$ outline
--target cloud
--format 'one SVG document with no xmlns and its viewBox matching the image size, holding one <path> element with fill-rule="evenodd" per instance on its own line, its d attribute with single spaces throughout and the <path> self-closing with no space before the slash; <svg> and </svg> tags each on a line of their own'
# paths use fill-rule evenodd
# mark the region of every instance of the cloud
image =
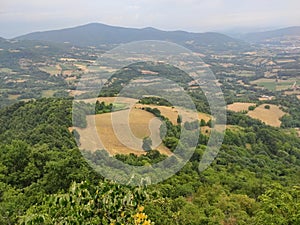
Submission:
<svg viewBox="0 0 300 225">
<path fill-rule="evenodd" d="M 0 36 L 4 35 L 21 34 L 26 27 L 28 32 L 39 30 L 53 29 L 77 25 L 92 22 L 101 22 L 115 25 L 131 27 L 143 27 L 152 26 L 163 29 L 172 30 L 183 29 L 181 30 L 202 31 L 227 27 L 246 26 L 267 26 L 297 24 L 300 19 L 299 9 L 300 3 L 298 0 L 250 0 L 237 1 L 235 0 L 134 0 L 116 0 L 112 1 L 102 0 L 89 0 L 85 1 L 81 0 L 26 0 L 5 0 L 0 2 L 0 26 L 6 28 L 1 30 Z"/>
</svg>

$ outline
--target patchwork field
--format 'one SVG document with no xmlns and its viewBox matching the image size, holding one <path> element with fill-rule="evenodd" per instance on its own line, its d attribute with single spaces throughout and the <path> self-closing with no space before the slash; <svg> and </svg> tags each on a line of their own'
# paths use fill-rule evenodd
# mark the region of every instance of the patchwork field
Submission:
<svg viewBox="0 0 300 225">
<path fill-rule="evenodd" d="M 54 95 L 56 91 L 52 90 L 45 90 L 43 91 L 42 92 L 42 96 L 45 97 L 53 97 L 53 95 Z"/>
<path fill-rule="evenodd" d="M 84 129 L 76 128 L 80 135 L 81 148 L 93 151 L 100 149 L 105 149 L 112 155 L 133 153 L 137 155 L 145 154 L 145 152 L 142 148 L 142 139 L 145 137 L 150 136 L 153 143 L 152 147 L 157 150 L 166 155 L 171 155 L 172 153 L 164 145 L 160 144 L 161 142 L 159 135 L 159 128 L 162 122 L 152 114 L 143 110 L 135 108 L 131 110 L 124 110 L 116 112 L 96 115 L 87 117 L 87 128 Z M 130 130 L 132 131 L 132 136 L 128 129 L 128 125 L 127 121 L 129 121 Z M 99 142 L 96 141 L 98 138 Z"/>
<path fill-rule="evenodd" d="M 13 73 L 12 69 L 8 68 L 0 68 L 0 73 L 5 73 L 9 74 Z"/>
<path fill-rule="evenodd" d="M 47 74 L 54 75 L 61 74 L 62 70 L 63 69 L 59 66 L 61 65 L 55 65 L 57 66 L 50 66 L 40 67 L 39 69 L 44 72 L 49 73 Z"/>
<path fill-rule="evenodd" d="M 13 100 L 17 100 L 19 96 L 20 97 L 22 95 L 10 95 L 9 94 L 8 99 Z"/>
<path fill-rule="evenodd" d="M 279 106 L 268 104 L 270 107 L 270 109 L 265 109 L 266 104 L 262 104 L 264 105 L 261 105 L 254 110 L 253 111 L 249 111 L 247 115 L 248 115 L 253 118 L 258 119 L 264 122 L 268 125 L 276 127 L 280 127 L 281 123 L 281 122 L 279 119 L 286 114 L 286 113 L 281 110 Z"/>
<path fill-rule="evenodd" d="M 300 128 L 295 128 L 298 135 L 300 138 Z"/>
<path fill-rule="evenodd" d="M 251 84 L 255 84 L 261 87 L 263 87 L 272 91 L 277 91 L 286 90 L 290 88 L 291 88 L 295 81 L 296 80 L 281 80 L 271 79 L 263 78 L 261 79 L 256 80 L 252 82 L 251 83 Z"/>
<path fill-rule="evenodd" d="M 141 108 L 148 107 L 160 109 L 162 115 L 170 119 L 172 123 L 177 124 L 177 118 L 180 113 L 187 121 L 192 120 L 194 116 L 198 116 L 199 120 L 203 119 L 207 122 L 212 118 L 204 113 L 198 113 L 194 114 L 186 110 L 163 106 L 138 104 L 136 99 L 127 98 L 103 97 L 104 98 L 92 99 L 87 99 L 83 101 L 92 103 L 98 100 L 101 102 L 127 105 L 129 109 L 118 111 L 111 113 L 99 114 L 94 116 L 92 115 L 87 117 L 87 128 L 84 129 L 76 128 L 80 135 L 81 149 L 86 149 L 92 151 L 99 149 L 105 149 L 112 155 L 133 153 L 138 155 L 145 154 L 145 152 L 142 148 L 142 138 L 150 136 L 153 143 L 152 148 L 157 150 L 166 155 L 170 155 L 173 153 L 161 143 L 159 131 L 162 122 L 152 114 Z M 209 133 L 210 129 L 207 127 L 201 127 L 202 132 Z"/>
<path fill-rule="evenodd" d="M 227 109 L 231 111 L 237 112 L 248 111 L 248 109 L 250 106 L 254 106 L 257 104 L 251 103 L 243 103 L 237 102 L 232 104 L 231 104 L 227 106 Z"/>
<path fill-rule="evenodd" d="M 280 127 L 281 123 L 280 118 L 286 114 L 282 111 L 279 106 L 268 104 L 270 106 L 270 109 L 266 109 L 265 107 L 267 104 L 264 104 L 257 107 L 252 111 L 249 111 L 249 106 L 254 106 L 257 104 L 251 103 L 234 103 L 227 106 L 227 109 L 231 111 L 238 112 L 248 111 L 247 115 L 255 119 L 258 119 L 264 122 L 268 125 L 276 127 Z"/>
<path fill-rule="evenodd" d="M 110 103 L 119 102 L 128 104 L 128 107 L 132 107 L 140 109 L 145 107 L 156 108 L 160 110 L 161 114 L 169 119 L 173 124 L 177 124 L 177 119 L 179 114 L 180 114 L 184 117 L 185 116 L 191 118 L 193 117 L 191 112 L 187 111 L 186 109 L 174 108 L 165 106 L 151 105 L 147 105 L 139 104 L 137 99 L 121 97 L 99 97 L 101 98 L 87 99 L 83 101 L 87 102 L 92 103 L 97 101 L 98 100 L 101 102 Z M 211 118 L 211 116 L 205 113 L 198 112 L 198 118 L 199 120 L 204 119 L 207 123 Z"/>
<path fill-rule="evenodd" d="M 240 71 L 236 73 L 237 76 L 246 77 L 251 77 L 255 76 L 255 72 L 251 71 Z"/>
</svg>

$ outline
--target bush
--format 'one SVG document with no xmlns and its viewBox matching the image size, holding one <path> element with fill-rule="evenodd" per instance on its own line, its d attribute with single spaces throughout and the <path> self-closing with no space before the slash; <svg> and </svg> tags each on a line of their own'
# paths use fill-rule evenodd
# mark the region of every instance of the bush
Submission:
<svg viewBox="0 0 300 225">
<path fill-rule="evenodd" d="M 248 110 L 251 111 L 255 110 L 256 107 L 254 106 L 250 106 L 249 105 Z"/>
</svg>

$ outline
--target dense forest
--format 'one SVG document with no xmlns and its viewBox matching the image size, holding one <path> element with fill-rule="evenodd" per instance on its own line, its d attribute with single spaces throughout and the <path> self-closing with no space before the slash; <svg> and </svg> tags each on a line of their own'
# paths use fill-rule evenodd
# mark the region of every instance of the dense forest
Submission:
<svg viewBox="0 0 300 225">
<path fill-rule="evenodd" d="M 0 167 L 0 224 L 145 224 L 242 224 L 300 224 L 300 140 L 296 135 L 281 128 L 270 127 L 241 113 L 228 112 L 228 128 L 220 152 L 210 167 L 199 173 L 198 166 L 205 149 L 205 139 L 202 133 L 195 152 L 183 169 L 162 183 L 137 187 L 123 186 L 107 180 L 95 172 L 85 160 L 77 146 L 73 135 L 68 128 L 72 126 L 72 99 L 54 98 L 43 99 L 26 102 L 19 102 L 0 111 L 0 136 L 1 140 Z M 152 164 L 167 157 L 152 149 L 143 156 L 127 155 L 114 156 L 119 160 L 132 165 Z M 110 111 L 111 107 L 98 103 L 98 112 L 106 108 Z M 176 132 L 170 132 L 168 138 L 176 141 Z M 97 156 L 105 155 L 100 148 Z"/>
</svg>

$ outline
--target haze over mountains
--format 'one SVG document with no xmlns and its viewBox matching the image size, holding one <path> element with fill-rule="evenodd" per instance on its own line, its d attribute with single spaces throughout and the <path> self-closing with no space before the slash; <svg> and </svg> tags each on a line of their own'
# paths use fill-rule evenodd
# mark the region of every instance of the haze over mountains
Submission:
<svg viewBox="0 0 300 225">
<path fill-rule="evenodd" d="M 291 37 L 300 36 L 300 26 L 293 26 L 295 27 L 290 27 L 274 30 L 262 32 L 258 32 L 250 33 L 243 35 L 241 37 L 243 40 L 253 42 L 259 42 L 267 40 L 265 39 L 278 38 Z"/>
<path fill-rule="evenodd" d="M 196 33 L 181 31 L 164 31 L 149 27 L 140 29 L 134 28 L 127 28 L 107 25 L 99 23 L 91 23 L 89 24 L 65 29 L 31 33 L 14 38 L 17 40 L 42 41 L 58 43 L 69 43 L 76 46 L 85 47 L 91 46 L 100 47 L 143 40 L 153 40 L 170 41 L 187 47 L 192 50 L 196 50 L 206 48 L 211 48 L 216 50 L 220 50 L 228 48 L 236 49 L 240 49 L 245 47 L 249 47 L 248 42 L 259 43 L 271 39 L 279 39 L 293 37 L 300 37 L 300 26 L 294 27 L 290 27 L 276 30 L 261 32 L 250 33 L 241 35 L 236 38 L 216 32 Z M 5 43 L 7 40 L 0 37 L 0 42 Z"/>
<path fill-rule="evenodd" d="M 98 23 L 89 24 L 72 28 L 42 32 L 36 32 L 17 37 L 16 39 L 23 40 L 39 40 L 63 43 L 68 42 L 72 44 L 85 47 L 88 46 L 98 46 L 124 43 L 143 40 L 158 40 L 169 41 L 185 45 L 187 44 L 191 46 L 210 46 L 220 48 L 228 46 L 234 46 L 238 47 L 244 44 L 240 41 L 226 35 L 212 32 L 202 33 L 191 33 L 183 31 L 164 31 L 149 27 L 141 29 L 110 26 Z"/>
</svg>

